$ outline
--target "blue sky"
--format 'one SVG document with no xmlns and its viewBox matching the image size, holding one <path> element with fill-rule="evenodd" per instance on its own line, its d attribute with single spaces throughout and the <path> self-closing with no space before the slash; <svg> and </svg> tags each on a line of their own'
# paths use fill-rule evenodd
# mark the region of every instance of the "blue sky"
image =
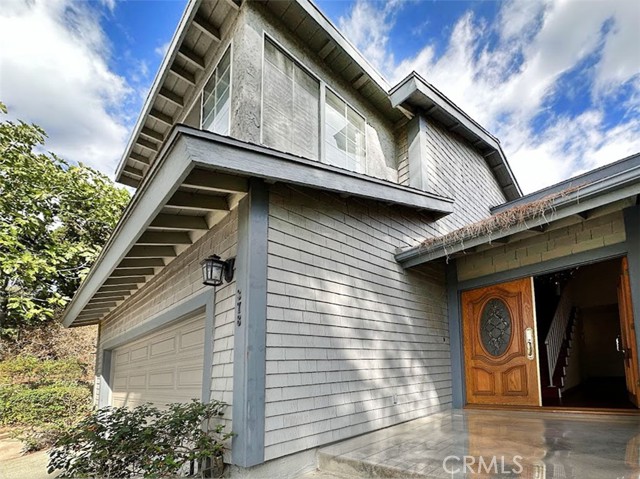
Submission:
<svg viewBox="0 0 640 479">
<path fill-rule="evenodd" d="M 524 191 L 531 191 L 575 174 L 640 151 L 640 28 L 640 2 L 633 0 L 563 0 L 453 1 L 431 0 L 346 1 L 320 0 L 317 5 L 392 84 L 414 69 L 499 138 Z M 82 161 L 112 175 L 168 43 L 184 9 L 185 0 L 101 0 L 87 1 L 57 0 L 6 0 L 0 13 L 0 45 L 10 45 L 0 49 L 0 100 L 8 105 L 12 116 L 41 124 L 49 134 L 48 148 L 72 161 Z"/>
</svg>

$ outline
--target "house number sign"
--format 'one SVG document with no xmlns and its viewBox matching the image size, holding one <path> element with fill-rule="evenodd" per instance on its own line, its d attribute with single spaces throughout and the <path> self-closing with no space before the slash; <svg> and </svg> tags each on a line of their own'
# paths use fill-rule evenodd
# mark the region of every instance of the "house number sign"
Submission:
<svg viewBox="0 0 640 479">
<path fill-rule="evenodd" d="M 242 294 L 241 290 L 237 290 L 236 297 L 237 304 L 236 307 L 236 316 L 237 326 L 241 326 L 242 318 L 241 308 L 242 302 Z"/>
</svg>

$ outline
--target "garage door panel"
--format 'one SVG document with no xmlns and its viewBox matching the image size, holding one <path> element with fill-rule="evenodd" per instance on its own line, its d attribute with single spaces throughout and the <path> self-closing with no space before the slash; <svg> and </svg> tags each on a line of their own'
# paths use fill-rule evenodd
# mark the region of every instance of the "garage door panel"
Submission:
<svg viewBox="0 0 640 479">
<path fill-rule="evenodd" d="M 196 387 L 202 384 L 202 368 L 178 368 L 178 387 Z"/>
<path fill-rule="evenodd" d="M 171 337 L 169 338 L 165 338 L 155 342 L 151 343 L 150 350 L 150 357 L 152 358 L 157 357 L 162 355 L 173 354 L 176 352 L 176 337 Z"/>
<path fill-rule="evenodd" d="M 114 351 L 112 402 L 113 406 L 123 406 L 133 407 L 150 401 L 158 406 L 174 402 L 187 402 L 193 399 L 200 399 L 202 386 L 204 343 L 204 313 L 196 317 L 176 323 L 120 347 Z"/>
<path fill-rule="evenodd" d="M 180 350 L 183 351 L 188 349 L 201 348 L 204 344 L 204 336 L 201 329 L 196 329 L 189 331 L 185 332 L 180 335 Z"/>
<path fill-rule="evenodd" d="M 131 350 L 130 355 L 130 359 L 128 359 L 132 362 L 139 361 L 147 359 L 148 355 L 148 348 L 146 345 Z"/>
</svg>

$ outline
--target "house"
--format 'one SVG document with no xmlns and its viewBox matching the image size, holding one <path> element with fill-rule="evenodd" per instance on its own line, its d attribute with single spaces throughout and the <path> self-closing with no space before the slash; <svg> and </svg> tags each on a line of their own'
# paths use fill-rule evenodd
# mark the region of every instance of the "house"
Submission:
<svg viewBox="0 0 640 479">
<path fill-rule="evenodd" d="M 415 72 L 395 86 L 389 85 L 309 0 L 264 1 L 198 0 L 189 2 L 118 167 L 117 180 L 137 189 L 120 222 L 64 314 L 64 326 L 99 325 L 95 396 L 99 406 L 218 399 L 231 404 L 224 419 L 235 434 L 229 458 L 233 474 L 263 476 L 272 471 L 300 471 L 313 464 L 319 446 L 452 408 L 477 405 L 541 407 L 562 402 L 571 390 L 594 378 L 622 384 L 622 401 L 638 401 L 637 325 L 640 320 L 640 159 L 638 155 L 524 197 L 496 139 Z M 213 254 L 227 261 L 227 279 L 215 287 L 203 285 L 201 262 Z M 579 333 L 597 339 L 576 352 Z"/>
</svg>

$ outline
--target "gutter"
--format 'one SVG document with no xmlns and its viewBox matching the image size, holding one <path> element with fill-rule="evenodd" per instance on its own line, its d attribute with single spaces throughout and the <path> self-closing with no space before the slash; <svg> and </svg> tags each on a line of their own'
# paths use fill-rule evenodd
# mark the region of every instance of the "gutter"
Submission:
<svg viewBox="0 0 640 479">
<path fill-rule="evenodd" d="M 640 165 L 601 180 L 597 182 L 588 184 L 564 197 L 557 198 L 548 208 L 548 214 L 537 217 L 525 222 L 506 229 L 463 241 L 449 247 L 437 244 L 431 247 L 425 248 L 420 245 L 403 251 L 395 255 L 395 258 L 405 269 L 462 252 L 468 249 L 492 242 L 530 229 L 546 225 L 552 222 L 595 208 L 636 195 L 640 195 Z"/>
</svg>

